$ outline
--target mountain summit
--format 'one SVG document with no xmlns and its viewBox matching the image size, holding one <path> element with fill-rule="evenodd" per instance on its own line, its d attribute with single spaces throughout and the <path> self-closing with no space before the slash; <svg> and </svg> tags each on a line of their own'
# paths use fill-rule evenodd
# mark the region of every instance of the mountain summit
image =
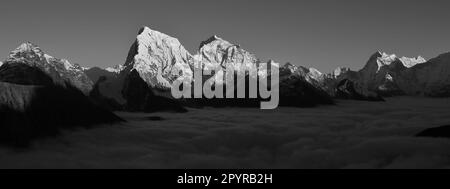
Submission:
<svg viewBox="0 0 450 189">
<path fill-rule="evenodd" d="M 37 68 L 45 73 L 52 78 L 53 82 L 62 86 L 71 85 L 77 88 L 83 92 L 83 93 L 88 94 L 92 90 L 93 82 L 89 78 L 84 72 L 82 67 L 77 64 L 71 64 L 68 60 L 64 59 L 60 59 L 56 58 L 44 53 L 41 48 L 31 42 L 27 42 L 22 44 L 10 53 L 9 56 L 2 67 L 2 71 L 3 79 L 6 79 L 7 75 L 17 75 L 14 73 L 7 73 L 12 70 L 6 67 L 16 67 L 15 71 L 19 71 L 17 64 L 24 64 L 30 67 Z M 25 77 L 28 74 L 23 73 Z M 10 83 L 15 81 L 9 80 Z M 24 84 L 23 82 L 18 84 Z"/>
<path fill-rule="evenodd" d="M 205 69 L 210 69 L 211 67 L 220 66 L 224 67 L 232 65 L 236 71 L 239 71 L 240 67 L 243 66 L 250 68 L 254 64 L 260 63 L 259 62 L 258 58 L 253 54 L 245 50 L 238 45 L 229 42 L 215 35 L 200 43 L 199 52 L 194 56 L 195 61 L 202 63 Z"/>
<path fill-rule="evenodd" d="M 189 66 L 189 62 L 192 57 L 186 49 L 181 44 L 177 39 L 157 31 L 153 30 L 148 27 L 144 27 L 139 30 L 136 40 L 130 49 L 128 56 L 123 69 L 124 71 L 129 72 L 136 70 L 141 78 L 149 85 L 155 88 L 170 89 L 171 83 L 182 74 L 188 77 L 192 77 L 192 72 Z"/>
<path fill-rule="evenodd" d="M 384 52 L 383 53 L 379 52 L 375 54 L 379 57 L 377 58 L 378 70 L 379 70 L 384 66 L 388 66 L 392 63 L 396 61 L 403 63 L 401 64 L 407 68 L 410 68 L 418 64 L 421 64 L 426 62 L 426 59 L 421 56 L 419 56 L 416 58 L 403 57 L 399 58 L 394 54 L 388 54 Z"/>
</svg>

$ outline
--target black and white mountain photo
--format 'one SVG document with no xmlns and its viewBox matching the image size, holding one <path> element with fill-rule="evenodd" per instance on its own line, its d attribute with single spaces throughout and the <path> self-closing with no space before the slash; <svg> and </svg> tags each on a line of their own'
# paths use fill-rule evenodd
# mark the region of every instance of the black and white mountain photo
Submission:
<svg viewBox="0 0 450 189">
<path fill-rule="evenodd" d="M 290 169 L 297 170 L 322 169 L 450 169 L 450 36 L 450 2 L 442 0 L 341 0 L 298 1 L 282 0 L 191 0 L 67 1 L 63 0 L 21 1 L 4 0 L 0 6 L 0 169 L 206 169 L 257 170 Z"/>
</svg>

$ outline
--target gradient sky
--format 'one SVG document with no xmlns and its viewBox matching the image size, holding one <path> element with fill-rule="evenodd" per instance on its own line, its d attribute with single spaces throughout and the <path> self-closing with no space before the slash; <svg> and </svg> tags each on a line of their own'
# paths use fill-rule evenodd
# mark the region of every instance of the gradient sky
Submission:
<svg viewBox="0 0 450 189">
<path fill-rule="evenodd" d="M 130 46 L 134 40 L 140 27 L 144 25 L 177 38 L 191 53 L 195 53 L 201 41 L 215 34 L 246 49 L 264 60 L 273 59 L 281 63 L 289 62 L 299 65 L 317 68 L 323 72 L 330 72 L 338 66 L 345 66 L 354 69 L 362 68 L 369 56 L 378 50 L 403 56 L 414 56 L 421 55 L 428 59 L 450 50 L 450 1 L 444 0 L 318 0 L 192 0 L 140 0 L 106 1 L 62 0 L 18 1 L 2 0 L 0 7 L 0 60 L 5 59 L 9 53 L 21 43 L 27 41 L 35 43 L 50 55 L 60 58 L 66 58 L 73 63 L 77 63 L 83 66 L 93 66 L 106 67 L 124 63 Z"/>
</svg>

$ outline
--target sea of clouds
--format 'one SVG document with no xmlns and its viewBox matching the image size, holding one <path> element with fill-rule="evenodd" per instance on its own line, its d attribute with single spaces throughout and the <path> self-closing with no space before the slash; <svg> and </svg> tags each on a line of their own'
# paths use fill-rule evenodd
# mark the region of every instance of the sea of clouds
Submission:
<svg viewBox="0 0 450 189">
<path fill-rule="evenodd" d="M 61 137 L 44 139 L 35 142 L 30 149 L 18 151 L 0 147 L 0 168 L 450 168 L 450 139 L 416 138 L 415 134 L 427 128 L 450 124 L 450 99 L 431 99 L 403 97 L 401 98 L 390 98 L 385 102 L 339 101 L 337 105 L 303 109 L 295 108 L 281 108 L 274 110 L 261 110 L 257 108 L 216 108 L 192 109 L 186 114 L 168 113 L 157 113 L 151 114 L 118 112 L 118 115 L 128 120 L 127 123 L 84 130 L 65 131 Z M 159 116 L 164 120 L 153 120 Z"/>
</svg>

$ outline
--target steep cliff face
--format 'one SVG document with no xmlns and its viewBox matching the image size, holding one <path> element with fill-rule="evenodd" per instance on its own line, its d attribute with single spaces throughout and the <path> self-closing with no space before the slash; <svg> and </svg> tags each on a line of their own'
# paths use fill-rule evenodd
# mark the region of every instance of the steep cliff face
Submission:
<svg viewBox="0 0 450 189">
<path fill-rule="evenodd" d="M 152 30 L 147 27 L 145 27 L 140 30 L 135 42 L 131 47 L 125 64 L 122 70 L 130 73 L 135 69 L 139 75 L 147 84 L 153 88 L 165 89 L 166 90 L 171 88 L 171 83 L 177 78 L 181 76 L 192 77 L 192 72 L 188 62 L 193 58 L 177 39 L 157 31 Z"/>
<path fill-rule="evenodd" d="M 103 99 L 103 101 L 109 102 L 109 107 L 119 104 L 126 110 L 135 111 L 156 111 L 160 110 L 167 111 L 174 111 L 181 112 L 185 110 L 179 105 L 177 105 L 177 101 L 173 100 L 171 94 L 171 86 L 173 81 L 179 77 L 183 76 L 192 79 L 192 71 L 189 63 L 192 59 L 192 57 L 177 39 L 157 31 L 152 30 L 147 27 L 143 27 L 139 31 L 135 41 L 131 46 L 125 64 L 105 69 L 88 71 L 92 78 L 99 78 L 105 76 L 95 84 L 94 93 L 90 93 L 97 99 Z"/>
<path fill-rule="evenodd" d="M 255 55 L 251 53 L 240 47 L 240 45 L 233 44 L 215 35 L 206 40 L 202 42 L 199 48 L 199 52 L 194 56 L 194 61 L 201 64 L 205 70 L 211 70 L 218 66 L 225 68 L 228 66 L 233 67 L 237 73 L 248 71 L 250 71 L 250 74 L 254 73 L 256 77 L 256 71 L 254 66 L 259 64 L 260 62 Z"/>
</svg>

